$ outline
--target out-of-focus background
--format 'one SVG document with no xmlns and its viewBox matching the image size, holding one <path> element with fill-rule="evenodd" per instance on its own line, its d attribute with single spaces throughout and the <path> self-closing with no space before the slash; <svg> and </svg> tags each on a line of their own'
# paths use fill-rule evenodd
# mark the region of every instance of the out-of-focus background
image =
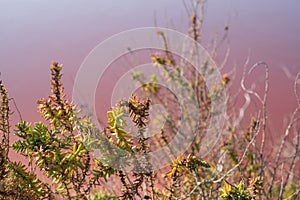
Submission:
<svg viewBox="0 0 300 200">
<path fill-rule="evenodd" d="M 71 99 L 72 88 L 76 73 L 84 59 L 94 47 L 112 35 L 129 29 L 150 26 L 168 27 L 187 34 L 190 24 L 189 16 L 192 6 L 190 1 L 181 1 L 165 0 L 157 1 L 141 0 L 83 1 L 75 0 L 71 1 L 9 0 L 0 0 L 0 66 L 1 78 L 8 89 L 10 97 L 14 98 L 24 120 L 29 121 L 40 120 L 36 105 L 37 100 L 50 94 L 50 78 L 49 67 L 53 59 L 64 64 L 64 85 L 67 93 Z M 293 79 L 300 68 L 300 11 L 300 1 L 291 0 L 281 1 L 270 1 L 250 0 L 246 1 L 230 0 L 209 0 L 205 7 L 205 14 L 201 41 L 204 47 L 211 49 L 212 41 L 217 37 L 217 41 L 220 46 L 216 59 L 217 64 L 222 62 L 227 43 L 221 42 L 228 26 L 228 42 L 230 49 L 230 55 L 223 73 L 228 73 L 235 68 L 235 76 L 232 81 L 232 94 L 238 88 L 245 60 L 250 55 L 249 67 L 259 61 L 265 61 L 270 67 L 270 89 L 268 101 L 268 122 L 274 135 L 281 134 L 285 124 L 284 120 L 293 110 L 296 103 L 293 93 Z M 259 91 L 263 86 L 264 72 L 263 68 L 258 70 L 247 79 L 249 84 L 255 80 Z M 15 113 L 12 117 L 13 121 L 17 121 L 20 117 Z M 239 101 L 243 101 L 242 97 Z"/>
</svg>

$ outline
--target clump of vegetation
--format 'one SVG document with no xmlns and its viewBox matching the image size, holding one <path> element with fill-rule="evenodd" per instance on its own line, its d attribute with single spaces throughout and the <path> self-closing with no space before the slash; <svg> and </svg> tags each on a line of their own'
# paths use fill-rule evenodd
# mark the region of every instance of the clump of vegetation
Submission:
<svg viewBox="0 0 300 200">
<path fill-rule="evenodd" d="M 300 101 L 297 91 L 297 82 L 300 76 L 300 71 L 297 75 L 294 86 L 297 105 L 283 136 L 280 138 L 279 145 L 273 144 L 273 152 L 266 149 L 267 113 L 266 101 L 268 92 L 268 67 L 266 63 L 258 63 L 250 69 L 249 74 L 257 67 L 264 66 L 266 70 L 264 97 L 260 97 L 255 91 L 246 88 L 244 84 L 245 72 L 241 84 L 247 103 L 240 109 L 237 117 L 232 113 L 226 118 L 227 122 L 224 126 L 217 129 L 220 141 L 204 156 L 198 154 L 207 133 L 207 125 L 212 118 L 212 101 L 218 100 L 230 83 L 230 76 L 225 73 L 211 91 L 206 88 L 205 75 L 211 73 L 208 62 L 203 62 L 204 67 L 201 75 L 186 63 L 174 57 L 168 49 L 167 41 L 163 32 L 157 32 L 165 45 L 165 50 L 151 56 L 153 67 L 159 67 L 168 81 L 176 83 L 177 88 L 192 88 L 191 93 L 196 94 L 196 98 L 190 98 L 196 101 L 200 112 L 196 136 L 187 150 L 178 155 L 170 150 L 173 159 L 162 169 L 154 169 L 148 155 L 153 149 L 165 147 L 179 131 L 177 109 L 171 110 L 168 116 L 164 118 L 166 124 L 153 138 L 145 137 L 146 130 L 149 125 L 149 112 L 153 102 L 158 102 L 164 106 L 176 106 L 174 97 L 163 99 L 162 90 L 154 74 L 147 83 L 141 72 L 135 72 L 131 78 L 141 85 L 142 90 L 128 99 L 123 99 L 107 112 L 107 127 L 101 131 L 87 116 L 81 116 L 81 112 L 74 104 L 67 100 L 61 80 L 63 66 L 54 61 L 51 66 L 51 95 L 46 99 L 41 99 L 37 102 L 39 111 L 44 121 L 32 123 L 23 121 L 18 122 L 14 133 L 19 139 L 10 145 L 10 112 L 8 92 L 0 80 L 0 199 L 127 199 L 273 199 L 298 199 L 300 192 L 300 176 L 298 167 L 300 135 L 299 120 Z M 244 118 L 246 109 L 251 102 L 251 97 L 257 98 L 261 105 L 261 111 L 250 120 L 247 128 L 240 127 L 240 121 Z M 196 8 L 191 17 L 192 28 L 190 34 L 196 42 L 200 40 L 203 17 L 203 12 L 199 15 Z M 29 160 L 27 167 L 24 163 L 11 161 L 9 153 L 12 149 Z M 192 126 L 192 111 L 183 114 Z M 133 123 L 134 129 L 127 131 L 128 123 Z M 113 187 L 105 188 L 109 182 L 113 182 Z M 197 51 L 191 51 L 191 56 L 197 56 Z M 95 155 L 94 149 L 99 150 L 100 156 Z M 183 79 L 183 74 L 189 78 L 188 82 Z M 227 104 L 232 105 L 229 98 Z M 201 5 L 199 11 L 204 11 Z"/>
</svg>

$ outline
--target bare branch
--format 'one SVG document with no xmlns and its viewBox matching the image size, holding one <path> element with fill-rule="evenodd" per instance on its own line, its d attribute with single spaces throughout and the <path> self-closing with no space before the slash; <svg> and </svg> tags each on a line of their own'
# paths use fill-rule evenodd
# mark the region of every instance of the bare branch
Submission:
<svg viewBox="0 0 300 200">
<path fill-rule="evenodd" d="M 279 162 L 280 157 L 281 155 L 287 139 L 290 133 L 291 129 L 295 123 L 296 121 L 300 120 L 300 116 L 298 117 L 296 117 L 297 114 L 300 109 L 300 103 L 297 108 L 294 111 L 291 118 L 290 122 L 287 127 L 285 131 L 285 133 L 281 141 L 281 143 L 276 155 L 274 169 L 273 175 L 270 186 L 268 192 L 270 195 L 273 188 L 274 182 L 277 174 L 277 170 Z"/>
</svg>

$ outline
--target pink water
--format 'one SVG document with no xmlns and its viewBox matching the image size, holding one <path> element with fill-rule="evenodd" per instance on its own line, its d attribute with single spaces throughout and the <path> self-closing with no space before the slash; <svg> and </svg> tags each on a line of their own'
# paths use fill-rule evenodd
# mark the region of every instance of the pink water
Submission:
<svg viewBox="0 0 300 200">
<path fill-rule="evenodd" d="M 17 1 L 1 0 L 0 5 L 0 66 L 1 78 L 9 91 L 10 97 L 14 98 L 16 102 L 24 120 L 29 121 L 40 120 L 36 107 L 36 101 L 42 97 L 47 97 L 50 93 L 49 77 L 50 79 L 49 66 L 51 61 L 55 60 L 64 64 L 64 84 L 66 91 L 70 98 L 74 79 L 77 71 L 84 59 L 93 48 L 102 41 L 112 35 L 128 29 L 155 25 L 155 18 L 158 26 L 174 28 L 185 33 L 189 22 L 186 11 L 181 1 L 165 0 L 161 1 L 137 0 L 126 1 L 122 0 L 116 1 L 41 1 L 35 0 Z M 249 1 L 227 0 L 220 1 L 210 0 L 206 8 L 205 22 L 203 28 L 203 43 L 207 48 L 216 35 L 222 37 L 224 33 L 224 27 L 229 23 L 229 42 L 231 50 L 230 56 L 223 73 L 228 72 L 234 67 L 236 68 L 236 76 L 232 83 L 234 88 L 238 87 L 243 66 L 250 50 L 250 66 L 258 61 L 266 61 L 270 67 L 270 87 L 268 105 L 268 121 L 271 131 L 276 135 L 280 134 L 285 126 L 283 119 L 288 117 L 295 107 L 296 103 L 293 93 L 293 78 L 300 69 L 300 11 L 300 1 L 291 0 L 281 1 L 268 1 L 253 0 Z M 259 68 L 256 74 L 248 78 L 258 80 L 259 88 L 263 88 L 264 71 Z M 217 63 L 222 61 L 223 56 L 221 52 L 217 57 Z M 19 118 L 15 113 L 12 117 L 14 122 Z M 190 8 L 190 2 L 186 3 Z"/>
</svg>

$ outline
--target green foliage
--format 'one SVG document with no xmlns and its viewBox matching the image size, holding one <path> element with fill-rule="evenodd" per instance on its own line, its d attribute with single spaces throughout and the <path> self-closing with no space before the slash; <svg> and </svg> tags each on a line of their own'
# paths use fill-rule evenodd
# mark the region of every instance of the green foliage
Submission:
<svg viewBox="0 0 300 200">
<path fill-rule="evenodd" d="M 251 200 L 260 199 L 260 195 L 263 188 L 263 180 L 259 177 L 257 177 L 250 180 L 248 188 L 245 188 L 244 182 L 242 181 L 238 182 L 240 183 L 236 185 L 229 184 L 228 182 L 225 182 L 220 196 L 222 199 L 229 200 L 233 200 L 237 199 L 242 200 Z"/>
<path fill-rule="evenodd" d="M 18 152 L 20 151 L 22 154 L 28 157 L 32 160 L 34 157 L 36 165 L 49 177 L 52 178 L 54 183 L 58 184 L 58 190 L 63 189 L 63 184 L 73 182 L 71 180 L 78 171 L 85 171 L 86 164 L 84 164 L 85 160 L 88 156 L 88 151 L 84 148 L 83 144 L 75 140 L 75 138 L 69 135 L 65 137 L 61 135 L 61 133 L 54 130 L 48 130 L 47 126 L 41 123 L 36 123 L 34 128 L 24 122 L 22 122 L 17 125 L 17 130 L 15 134 L 24 140 L 18 140 L 13 144 L 13 148 Z"/>
<path fill-rule="evenodd" d="M 9 102 L 8 93 L 0 79 L 0 199 L 82 199 L 86 200 L 111 199 L 223 199 L 241 199 L 248 200 L 280 198 L 297 199 L 300 191 L 299 177 L 297 173 L 296 167 L 299 156 L 300 130 L 293 140 L 293 153 L 287 157 L 282 156 L 282 148 L 288 146 L 285 139 L 281 140 L 282 147 L 277 153 L 278 160 L 274 163 L 267 154 L 258 148 L 263 141 L 258 136 L 261 130 L 267 127 L 260 127 L 260 122 L 266 119 L 253 118 L 246 129 L 237 124 L 235 116 L 225 116 L 229 118 L 224 127 L 217 127 L 216 131 L 219 135 L 221 142 L 216 143 L 206 156 L 198 155 L 199 149 L 205 145 L 202 139 L 206 136 L 208 126 L 211 122 L 212 116 L 219 113 L 211 113 L 212 100 L 218 101 L 225 89 L 229 86 L 230 78 L 227 73 L 208 92 L 204 76 L 213 72 L 209 62 L 204 59 L 201 75 L 183 61 L 178 62 L 169 51 L 167 41 L 163 33 L 157 32 L 162 38 L 165 45 L 165 51 L 151 55 L 153 67 L 159 67 L 162 72 L 161 76 L 173 84 L 175 93 L 184 99 L 188 99 L 199 107 L 199 121 L 193 123 L 195 110 L 188 110 L 180 116 L 172 108 L 166 119 L 165 126 L 153 137 L 149 139 L 145 134 L 148 125 L 151 102 L 158 101 L 164 106 L 173 108 L 176 97 L 164 100 L 157 75 L 150 76 L 148 83 L 142 73 L 136 72 L 132 73 L 133 80 L 138 82 L 142 88 L 142 95 L 150 98 L 141 99 L 135 95 L 126 100 L 122 100 L 107 112 L 107 127 L 103 130 L 99 129 L 70 102 L 66 98 L 61 81 L 63 67 L 54 61 L 51 66 L 51 94 L 48 99 L 39 99 L 38 108 L 44 122 L 36 122 L 32 123 L 24 121 L 18 123 L 14 132 L 18 140 L 12 144 L 12 149 L 29 160 L 28 167 L 23 163 L 11 161 L 9 157 L 10 145 Z M 184 132 L 189 132 L 194 126 L 198 127 L 194 141 L 184 154 L 178 155 L 170 151 L 174 159 L 163 169 L 154 171 L 148 155 L 155 148 L 168 148 L 168 141 L 178 133 L 178 125 L 175 120 L 179 117 L 184 117 L 189 125 Z M 192 17 L 192 31 L 191 35 L 196 41 L 200 38 L 200 33 L 197 12 Z M 294 117 L 286 132 L 287 136 L 298 118 Z M 107 183 L 112 185 L 113 194 L 105 189 Z M 135 156 L 142 155 L 144 160 L 140 162 Z M 129 123 L 133 125 L 134 129 L 127 131 Z M 281 165 L 281 178 L 276 172 Z M 197 58 L 196 52 L 191 52 L 191 57 Z M 100 156 L 95 154 L 94 149 L 99 150 Z M 297 91 L 297 79 L 294 86 Z M 300 110 L 299 105 L 294 114 Z M 130 166 L 131 172 L 125 169 Z M 188 92 L 182 94 L 183 89 Z M 241 109 L 239 115 L 245 111 Z"/>
<path fill-rule="evenodd" d="M 133 72 L 132 74 L 132 78 L 133 80 L 138 82 L 142 88 L 143 92 L 147 94 L 148 95 L 156 94 L 158 93 L 160 88 L 159 87 L 157 80 L 157 76 L 156 75 L 152 75 L 150 76 L 148 81 L 145 82 L 146 78 L 144 76 L 141 72 Z"/>
<path fill-rule="evenodd" d="M 117 105 L 107 112 L 108 124 L 107 128 L 101 131 L 94 126 L 87 117 L 81 117 L 75 106 L 67 101 L 60 81 L 61 75 L 61 66 L 54 62 L 51 67 L 52 79 L 52 94 L 47 100 L 43 99 L 38 101 L 38 107 L 42 117 L 47 122 L 39 122 L 31 123 L 23 121 L 19 122 L 14 133 L 19 139 L 12 144 L 12 149 L 29 159 L 28 168 L 21 163 L 13 162 L 8 158 L 9 128 L 7 91 L 1 86 L 1 108 L 4 113 L 1 117 L 1 128 L 0 159 L 1 169 L 0 194 L 2 199 L 53 199 L 58 197 L 65 199 L 132 199 L 136 198 L 167 199 L 181 198 L 190 199 L 199 199 L 200 195 L 204 199 L 243 199 L 248 200 L 263 199 L 266 183 L 259 175 L 258 153 L 253 149 L 248 148 L 241 160 L 241 153 L 254 137 L 259 123 L 254 117 L 247 130 L 238 136 L 235 128 L 228 128 L 229 135 L 220 146 L 212 151 L 210 156 L 204 160 L 192 154 L 197 146 L 201 145 L 201 140 L 196 140 L 186 154 L 180 155 L 168 165 L 170 171 L 156 172 L 163 176 L 164 185 L 158 185 L 160 179 L 154 172 L 147 156 L 145 156 L 146 164 L 136 160 L 132 162 L 124 162 L 120 166 L 133 166 L 134 172 L 129 173 L 122 169 L 113 169 L 109 163 L 117 163 L 120 156 L 128 156 L 135 153 L 145 154 L 150 151 L 150 144 L 144 134 L 147 126 L 151 102 L 149 98 L 142 100 L 134 95 L 128 100 L 122 100 Z M 299 189 L 299 184 L 292 183 L 286 185 L 283 192 L 282 187 L 276 185 L 272 191 L 272 196 L 281 195 L 286 198 L 294 197 Z M 100 183 L 116 181 L 115 187 L 120 189 L 115 191 L 118 196 L 103 192 L 99 189 Z M 91 152 L 87 147 L 99 148 L 102 158 L 93 158 Z M 34 172 L 37 167 L 50 181 L 50 184 L 41 180 Z M 133 132 L 126 132 L 127 123 L 132 123 L 137 129 L 130 131 L 136 131 L 137 138 L 132 136 Z M 162 68 L 166 64 L 173 65 L 176 61 L 167 61 L 168 57 L 157 61 Z M 237 183 L 241 176 L 248 179 L 248 184 L 241 181 L 237 184 L 228 183 L 227 178 Z M 144 90 L 158 96 L 159 86 L 156 90 Z M 165 143 L 167 140 L 162 129 L 162 139 Z M 221 153 L 217 160 L 213 157 Z M 166 68 L 166 73 L 173 73 Z M 177 72 L 181 74 L 181 70 L 176 68 Z M 129 122 L 124 120 L 130 116 Z M 156 77 L 152 77 L 154 83 Z M 124 151 L 131 154 L 126 155 Z M 234 172 L 234 168 L 239 170 Z"/>
<path fill-rule="evenodd" d="M 27 196 L 33 199 L 38 199 L 44 196 L 48 196 L 50 197 L 52 196 L 51 192 L 46 184 L 42 183 L 34 174 L 28 172 L 26 168 L 23 164 L 10 162 L 11 163 L 8 163 L 6 167 L 9 172 L 10 170 L 10 173 L 8 177 L 8 179 L 12 180 L 11 182 L 7 182 L 7 183 L 6 187 L 11 189 L 10 190 L 18 191 L 22 191 L 22 195 Z"/>
<path fill-rule="evenodd" d="M 106 171 L 109 169 L 101 169 L 103 166 L 99 163 L 93 164 L 94 161 L 91 160 L 90 153 L 85 147 L 79 136 L 76 132 L 78 132 L 78 121 L 86 121 L 76 116 L 75 107 L 66 100 L 61 81 L 61 65 L 54 62 L 51 67 L 52 81 L 51 79 L 52 89 L 52 95 L 48 100 L 42 99 L 38 101 L 38 107 L 43 118 L 49 122 L 49 126 L 41 122 L 35 123 L 33 127 L 31 123 L 23 122 L 18 123 L 16 127 L 15 135 L 21 138 L 12 145 L 13 149 L 30 159 L 29 165 L 32 167 L 38 167 L 42 173 L 52 180 L 52 186 L 47 186 L 50 191 L 65 199 L 87 199 L 87 196 L 90 192 L 91 188 L 99 184 L 99 179 L 108 174 L 106 173 L 94 173 L 100 171 Z M 25 177 L 25 168 L 12 168 L 13 164 L 7 169 L 13 170 L 12 176 L 18 177 L 19 175 L 28 183 L 32 184 L 38 181 Z M 37 192 L 42 188 L 37 185 L 30 185 L 31 189 Z"/>
<path fill-rule="evenodd" d="M 6 89 L 0 80 L 0 92 L 1 96 L 0 101 L 0 108 L 1 112 L 0 119 L 0 138 L 2 139 L 0 143 L 0 195 L 1 199 L 41 199 L 46 198 L 50 199 L 54 197 L 49 185 L 39 180 L 34 173 L 28 171 L 28 170 L 24 165 L 19 162 L 11 162 L 8 156 L 9 154 L 9 138 L 10 134 L 9 123 L 9 115 L 8 94 Z M 26 150 L 26 147 L 20 145 L 20 149 Z"/>
<path fill-rule="evenodd" d="M 23 121 L 19 122 L 14 133 L 19 139 L 12 144 L 12 149 L 29 159 L 28 167 L 18 162 L 11 162 L 8 156 L 9 146 L 9 110 L 7 92 L 1 81 L 0 83 L 1 105 L 0 126 L 1 135 L 0 152 L 0 199 L 52 199 L 56 198 L 93 200 L 100 199 L 134 199 L 138 198 L 163 199 L 218 199 L 237 199 L 252 200 L 280 196 L 286 198 L 294 198 L 299 190 L 299 183 L 286 181 L 284 187 L 275 184 L 270 194 L 266 194 L 266 185 L 271 183 L 268 174 L 261 176 L 260 165 L 261 157 L 256 149 L 250 146 L 256 137 L 260 121 L 253 117 L 248 128 L 239 134 L 235 127 L 228 125 L 228 135 L 224 136 L 223 141 L 212 150 L 207 158 L 201 159 L 194 154 L 202 144 L 201 137 L 205 132 L 205 122 L 209 121 L 210 102 L 213 98 L 217 98 L 230 80 L 227 74 L 209 94 L 203 87 L 204 82 L 202 78 L 189 82 L 193 89 L 201 91 L 196 99 L 204 101 L 200 105 L 201 114 L 200 116 L 203 129 L 199 128 L 199 134 L 189 150 L 183 155 L 174 155 L 174 159 L 167 166 L 169 171 L 153 171 L 147 153 L 151 151 L 151 144 L 144 135 L 148 124 L 151 102 L 149 98 L 142 100 L 134 94 L 130 99 L 120 101 L 117 105 L 107 112 L 108 124 L 106 129 L 100 130 L 92 123 L 88 117 L 81 117 L 79 112 L 73 104 L 66 100 L 61 81 L 61 65 L 54 62 L 51 67 L 51 75 L 52 95 L 47 99 L 38 100 L 38 107 L 42 117 L 47 122 L 39 122 L 31 123 Z M 168 53 L 165 57 L 153 56 L 153 64 L 163 68 L 166 77 L 171 81 L 176 82 L 178 87 L 189 87 L 181 76 L 184 70 L 178 66 L 173 58 Z M 153 98 L 159 94 L 160 89 L 156 77 L 152 75 L 150 84 L 143 84 L 144 92 Z M 171 125 L 171 129 L 167 130 L 161 129 L 161 137 L 157 143 L 161 145 L 168 140 L 165 131 L 171 136 L 178 130 L 169 118 L 167 122 Z M 114 182 L 116 195 L 104 192 L 99 187 L 105 187 L 105 182 Z M 38 169 L 43 175 L 47 177 L 50 183 L 44 181 L 34 173 Z M 136 154 L 144 155 L 145 162 L 140 162 L 136 159 L 130 160 Z M 90 149 L 98 149 L 102 157 L 93 157 Z M 142 74 L 133 74 L 135 80 L 142 80 Z M 129 132 L 125 130 L 131 122 L 135 128 Z M 116 169 L 111 167 L 111 163 L 118 164 L 122 168 Z M 134 172 L 128 172 L 124 169 L 130 166 Z M 240 181 L 241 177 L 250 181 L 246 182 Z M 240 183 L 231 184 L 227 180 Z M 189 121 L 192 117 L 191 113 L 184 113 L 190 116 Z M 124 120 L 130 118 L 129 122 Z M 163 176 L 158 178 L 157 174 Z"/>
<path fill-rule="evenodd" d="M 237 199 L 244 200 L 252 200 L 252 199 L 247 192 L 244 187 L 244 183 L 242 182 L 241 181 L 238 185 L 234 185 L 232 186 L 227 183 L 225 183 L 222 191 L 221 197 L 222 199 L 231 200 Z"/>
<path fill-rule="evenodd" d="M 119 199 L 115 196 L 111 194 L 99 192 L 95 192 L 89 199 L 90 200 L 116 200 Z"/>
<path fill-rule="evenodd" d="M 194 156 L 188 155 L 187 157 L 181 156 L 171 162 L 173 163 L 168 166 L 171 168 L 171 171 L 166 174 L 167 176 L 171 177 L 175 178 L 173 177 L 181 176 L 184 170 L 186 169 L 191 172 L 195 172 L 197 171 L 199 167 L 210 168 L 210 166 L 207 162 L 199 160 Z"/>
<path fill-rule="evenodd" d="M 126 124 L 124 120 L 123 119 L 125 113 L 125 109 L 127 109 L 123 106 L 121 106 L 119 107 L 113 108 L 112 110 L 107 112 L 108 119 L 108 123 L 110 126 L 108 130 L 109 130 L 111 134 L 116 140 L 112 140 L 110 141 L 115 141 L 115 144 L 119 147 L 127 151 L 133 152 L 132 145 L 132 138 L 128 132 L 127 134 L 124 130 L 124 129 L 126 126 Z"/>
</svg>

